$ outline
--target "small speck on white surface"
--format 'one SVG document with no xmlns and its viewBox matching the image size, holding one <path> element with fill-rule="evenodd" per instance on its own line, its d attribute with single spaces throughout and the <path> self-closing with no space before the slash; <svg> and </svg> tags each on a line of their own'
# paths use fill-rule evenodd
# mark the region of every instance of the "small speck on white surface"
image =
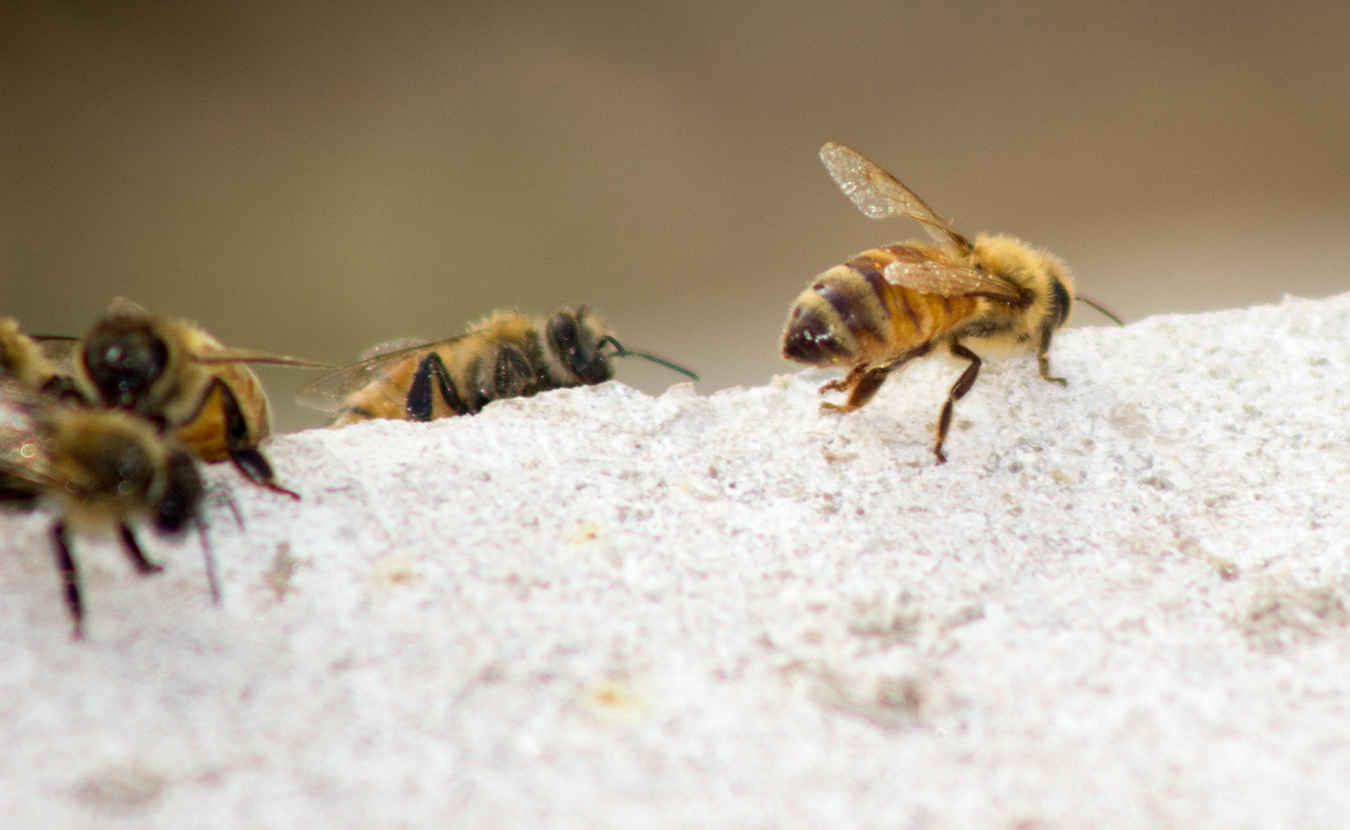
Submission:
<svg viewBox="0 0 1350 830">
<path fill-rule="evenodd" d="M 244 516 L 240 528 L 220 497 L 208 509 L 225 600 L 212 606 L 195 536 L 176 541 L 139 531 L 167 571 L 140 579 L 109 537 L 77 540 L 88 608 L 87 640 L 73 643 L 49 543 L 50 512 L 0 514 L 0 801 L 11 827 L 1041 827 L 1341 827 L 1350 812 L 1350 294 L 1332 298 L 1061 333 L 1050 356 L 1067 389 L 1040 381 L 1030 358 L 989 361 L 957 411 L 943 467 L 932 463 L 932 426 L 960 364 L 930 358 L 888 382 L 870 406 L 846 417 L 820 412 L 816 388 L 833 374 L 811 371 L 705 397 L 683 384 L 654 399 L 616 383 L 494 403 L 478 416 L 421 424 L 383 422 L 279 436 L 266 448 L 282 482 L 304 495 L 299 503 L 246 484 L 225 465 L 207 473 Z"/>
</svg>

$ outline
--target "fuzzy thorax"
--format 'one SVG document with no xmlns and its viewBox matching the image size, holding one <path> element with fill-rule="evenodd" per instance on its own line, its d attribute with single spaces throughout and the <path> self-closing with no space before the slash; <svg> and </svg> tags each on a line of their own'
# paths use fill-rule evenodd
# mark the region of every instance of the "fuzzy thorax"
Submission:
<svg viewBox="0 0 1350 830">
<path fill-rule="evenodd" d="M 1013 237 L 980 235 L 976 238 L 971 256 L 971 264 L 988 272 L 999 275 L 1018 287 L 1029 300 L 1029 305 L 1019 308 L 989 298 L 980 298 L 974 318 L 998 322 L 989 333 L 970 332 L 962 338 L 980 353 L 1023 351 L 1038 346 L 1041 331 L 1047 327 L 1052 330 L 1060 328 L 1069 320 L 1074 292 L 1071 275 L 1063 261 L 1050 252 L 1035 248 Z"/>
</svg>

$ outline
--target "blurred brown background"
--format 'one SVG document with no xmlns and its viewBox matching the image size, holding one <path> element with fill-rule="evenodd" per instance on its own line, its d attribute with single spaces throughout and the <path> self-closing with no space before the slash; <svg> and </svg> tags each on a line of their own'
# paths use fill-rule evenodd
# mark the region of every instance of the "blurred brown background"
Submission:
<svg viewBox="0 0 1350 830">
<path fill-rule="evenodd" d="M 497 306 L 542 313 L 577 302 L 596 307 L 629 345 L 659 352 L 702 371 L 701 391 L 758 383 L 793 367 L 777 358 L 777 341 L 789 304 L 815 274 L 864 248 L 922 234 L 915 223 L 868 221 L 840 194 L 815 157 L 824 140 L 848 142 L 890 170 L 965 231 L 1008 231 L 1061 254 L 1076 274 L 1080 289 L 1130 317 L 1276 301 L 1284 292 L 1321 297 L 1350 287 L 1350 3 L 1061 3 L 1016 10 L 992 2 L 727 4 L 689 0 L 656 4 L 256 2 L 231 3 L 7 3 L 0 27 L 0 314 L 14 315 L 32 332 L 81 334 L 115 294 L 198 321 L 232 344 L 346 363 L 375 342 L 406 336 L 447 337 Z M 282 430 L 321 423 L 321 416 L 288 403 L 305 372 L 267 370 Z M 619 378 L 655 394 L 679 377 L 632 359 L 620 364 Z M 1077 323 L 1104 324 L 1091 310 L 1079 308 Z"/>
</svg>

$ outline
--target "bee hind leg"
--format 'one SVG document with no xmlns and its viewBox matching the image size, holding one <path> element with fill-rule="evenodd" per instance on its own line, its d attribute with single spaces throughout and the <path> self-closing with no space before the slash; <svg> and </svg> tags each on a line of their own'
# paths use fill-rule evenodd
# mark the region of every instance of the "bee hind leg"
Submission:
<svg viewBox="0 0 1350 830">
<path fill-rule="evenodd" d="M 866 366 L 861 364 L 856 366 L 843 378 L 833 380 L 826 383 L 819 388 L 818 393 L 823 394 L 832 391 L 839 391 L 846 392 L 852 389 L 858 382 L 862 374 L 866 372 Z"/>
<path fill-rule="evenodd" d="M 978 355 L 961 344 L 953 342 L 949 348 L 953 355 L 969 360 L 970 364 L 952 387 L 942 409 L 939 421 L 934 451 L 938 464 L 947 463 L 942 448 L 950 427 L 955 401 L 960 399 L 970 390 L 978 376 L 982 362 Z"/>
<path fill-rule="evenodd" d="M 872 368 L 861 371 L 856 368 L 845 380 L 846 385 L 841 388 L 852 390 L 844 404 L 835 404 L 827 402 L 821 404 L 822 410 L 844 413 L 855 411 L 869 402 L 887 378 L 893 367 Z"/>
<path fill-rule="evenodd" d="M 231 460 L 239 471 L 247 478 L 257 484 L 275 492 L 300 500 L 299 494 L 276 483 L 271 465 L 258 449 L 250 444 L 247 424 L 235 396 L 227 384 L 215 380 L 220 390 L 225 421 L 226 443 Z"/>
<path fill-rule="evenodd" d="M 934 348 L 931 340 L 904 353 L 890 362 L 879 366 L 858 365 L 843 379 L 830 382 L 821 387 L 820 392 L 835 391 L 851 391 L 848 398 L 843 405 L 823 403 L 821 408 L 828 411 L 849 412 L 857 410 L 869 402 L 889 375 L 912 360 L 928 354 Z"/>
<path fill-rule="evenodd" d="M 66 604 L 73 622 L 73 639 L 82 640 L 84 635 L 84 615 L 80 576 L 69 546 L 69 538 L 67 526 L 64 522 L 57 522 L 52 530 L 55 546 L 57 563 L 62 579 Z"/>
<path fill-rule="evenodd" d="M 230 447 L 231 460 L 242 474 L 251 481 L 267 489 L 290 497 L 297 500 L 301 498 L 299 494 L 276 483 L 270 463 L 262 453 L 255 447 Z"/>
<path fill-rule="evenodd" d="M 426 422 L 433 419 L 435 397 L 438 393 L 448 409 L 456 415 L 470 414 L 471 409 L 461 398 L 448 370 L 439 354 L 433 350 L 420 361 L 416 370 L 405 401 L 405 408 L 410 420 Z"/>
</svg>

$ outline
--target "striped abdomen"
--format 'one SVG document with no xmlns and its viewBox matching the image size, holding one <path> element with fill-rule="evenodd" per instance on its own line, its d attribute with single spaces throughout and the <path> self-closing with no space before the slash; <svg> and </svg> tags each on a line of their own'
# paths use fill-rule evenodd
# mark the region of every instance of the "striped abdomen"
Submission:
<svg viewBox="0 0 1350 830">
<path fill-rule="evenodd" d="M 406 404 L 407 395 L 419 363 L 426 354 L 419 352 L 385 368 L 385 372 L 367 385 L 348 396 L 332 425 L 340 426 L 371 419 L 409 420 Z"/>
<path fill-rule="evenodd" d="M 475 413 L 492 400 L 528 395 L 562 386 L 548 374 L 536 325 L 523 315 L 503 314 L 494 317 L 486 328 L 415 351 L 400 359 L 384 365 L 382 374 L 347 397 L 332 426 L 341 426 L 369 419 L 383 419 L 424 421 Z"/>
<path fill-rule="evenodd" d="M 782 353 L 786 358 L 813 365 L 882 364 L 943 335 L 975 312 L 978 300 L 966 297 L 947 297 L 923 293 L 886 282 L 884 268 L 898 260 L 924 261 L 942 258 L 940 252 L 922 245 L 892 245 L 868 250 L 820 275 L 793 305 L 784 334 Z"/>
</svg>

